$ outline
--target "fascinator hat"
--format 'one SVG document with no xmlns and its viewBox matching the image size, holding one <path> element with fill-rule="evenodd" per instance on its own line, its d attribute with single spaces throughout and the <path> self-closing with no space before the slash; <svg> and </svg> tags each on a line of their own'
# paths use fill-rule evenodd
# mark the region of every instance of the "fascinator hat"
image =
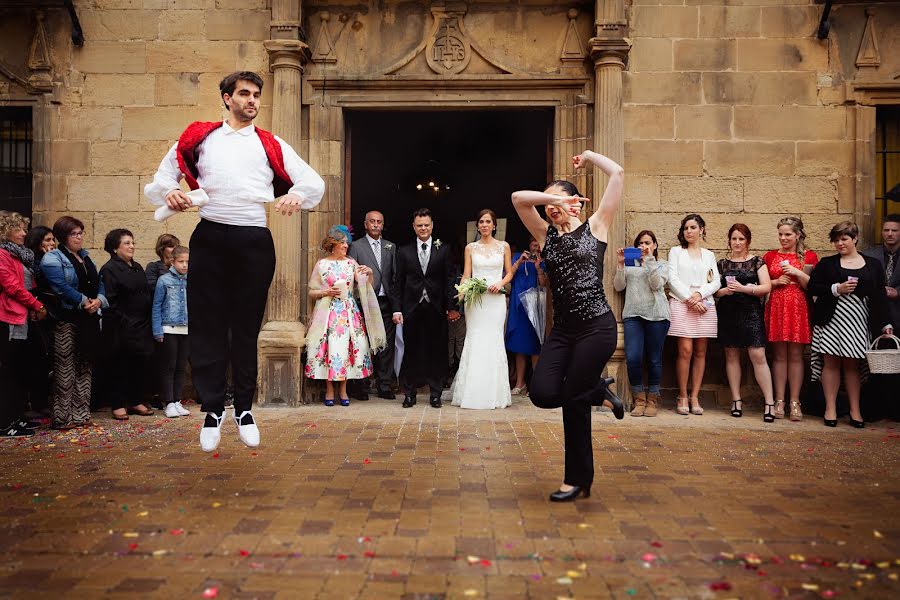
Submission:
<svg viewBox="0 0 900 600">
<path fill-rule="evenodd" d="M 327 233 L 327 237 L 336 240 L 345 240 L 348 244 L 353 242 L 352 234 L 349 229 L 349 228 L 341 224 L 331 226 Z"/>
</svg>

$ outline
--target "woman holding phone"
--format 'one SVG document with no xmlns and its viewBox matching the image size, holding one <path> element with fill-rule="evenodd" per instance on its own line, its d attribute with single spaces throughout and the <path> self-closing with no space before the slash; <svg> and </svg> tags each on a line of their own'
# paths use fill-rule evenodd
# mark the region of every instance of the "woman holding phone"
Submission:
<svg viewBox="0 0 900 600">
<path fill-rule="evenodd" d="M 838 254 L 823 258 L 812 272 L 809 281 L 809 289 L 814 298 L 811 364 L 813 381 L 821 379 L 826 405 L 823 425 L 830 427 L 837 426 L 836 399 L 841 380 L 842 369 L 850 408 L 850 425 L 863 429 L 864 423 L 860 410 L 860 383 L 868 374 L 866 355 L 872 340 L 882 333 L 893 334 L 893 327 L 889 321 L 884 271 L 879 260 L 859 254 L 856 247 L 859 231 L 855 222 L 843 221 L 832 228 L 829 237 Z"/>
<path fill-rule="evenodd" d="M 614 278 L 614 287 L 618 292 L 625 291 L 625 300 L 622 314 L 624 334 L 627 371 L 634 403 L 631 416 L 655 417 L 658 411 L 663 349 L 669 326 L 669 309 L 664 290 L 668 277 L 668 267 L 666 261 L 658 260 L 658 243 L 653 230 L 643 230 L 635 237 L 634 245 L 641 256 L 635 260 L 626 261 L 626 249 L 617 249 L 617 268 Z M 644 384 L 643 363 L 646 357 L 648 367 L 646 388 Z"/>
<path fill-rule="evenodd" d="M 541 347 L 540 340 L 520 299 L 520 295 L 530 289 L 537 287 L 548 287 L 547 279 L 540 254 L 540 246 L 535 239 L 531 238 L 528 250 L 512 255 L 512 268 L 514 272 L 509 300 L 509 315 L 507 321 L 505 335 L 505 345 L 507 350 L 515 354 L 515 384 L 511 392 L 513 396 L 527 393 L 525 381 L 526 371 L 526 361 L 530 358 L 532 369 L 536 366 Z"/>
</svg>

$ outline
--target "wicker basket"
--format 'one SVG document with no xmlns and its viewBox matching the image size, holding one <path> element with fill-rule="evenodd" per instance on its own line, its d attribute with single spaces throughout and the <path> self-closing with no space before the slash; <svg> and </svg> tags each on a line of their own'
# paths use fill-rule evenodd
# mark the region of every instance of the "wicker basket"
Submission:
<svg viewBox="0 0 900 600">
<path fill-rule="evenodd" d="M 896 374 L 900 373 L 900 339 L 892 335 L 885 334 L 880 336 L 873 341 L 869 349 L 866 353 L 867 360 L 870 373 L 877 374 Z M 888 339 L 893 340 L 897 347 L 893 349 L 876 349 L 878 342 L 883 339 Z"/>
</svg>

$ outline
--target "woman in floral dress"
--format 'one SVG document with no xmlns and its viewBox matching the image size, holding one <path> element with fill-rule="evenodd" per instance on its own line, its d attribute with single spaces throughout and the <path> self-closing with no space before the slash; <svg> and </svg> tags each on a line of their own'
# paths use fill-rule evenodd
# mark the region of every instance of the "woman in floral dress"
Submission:
<svg viewBox="0 0 900 600">
<path fill-rule="evenodd" d="M 772 288 L 765 310 L 768 340 L 774 349 L 773 374 L 775 406 L 775 418 L 784 418 L 786 387 L 790 383 L 790 420 L 801 421 L 800 392 L 804 377 L 804 366 L 803 358 L 804 346 L 811 343 L 810 307 L 806 293 L 810 275 L 818 260 L 817 255 L 803 246 L 806 236 L 801 219 L 793 215 L 780 220 L 777 227 L 780 249 L 767 252 L 764 258 L 770 277 Z"/>
<path fill-rule="evenodd" d="M 322 249 L 329 254 L 315 264 L 310 278 L 309 297 L 316 301 L 307 337 L 307 361 L 304 374 L 311 379 L 326 380 L 325 406 L 335 406 L 335 382 L 339 382 L 338 397 L 341 406 L 349 406 L 347 379 L 365 379 L 373 373 L 372 352 L 377 352 L 385 347 L 385 332 L 376 296 L 369 280 L 372 270 L 347 257 L 351 235 L 346 227 L 339 225 L 331 228 L 322 243 Z M 358 291 L 359 299 L 354 296 L 354 287 Z"/>
</svg>

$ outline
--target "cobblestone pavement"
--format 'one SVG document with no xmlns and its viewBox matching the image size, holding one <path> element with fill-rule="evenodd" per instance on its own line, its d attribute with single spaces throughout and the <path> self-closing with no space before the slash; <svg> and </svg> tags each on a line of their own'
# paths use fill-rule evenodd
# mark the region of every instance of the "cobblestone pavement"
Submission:
<svg viewBox="0 0 900 600">
<path fill-rule="evenodd" d="M 93 428 L 68 432 L 42 432 L 34 438 L 0 443 L 0 597 L 69 598 L 491 598 L 900 598 L 900 483 L 897 476 L 900 426 L 884 421 L 858 431 L 844 423 L 826 430 L 819 419 L 765 425 L 756 411 L 736 420 L 723 411 L 682 418 L 669 409 L 654 419 L 629 417 L 617 423 L 608 412 L 594 413 L 594 448 L 598 469 L 591 499 L 552 505 L 546 498 L 562 478 L 561 420 L 558 411 L 540 411 L 518 397 L 510 409 L 484 412 L 419 406 L 406 410 L 386 401 L 355 402 L 349 407 L 257 410 L 264 443 L 255 452 L 240 445 L 232 420 L 227 422 L 219 453 L 205 456 L 196 445 L 200 416 L 171 420 L 155 416 L 118 423 L 97 412 Z"/>
</svg>

